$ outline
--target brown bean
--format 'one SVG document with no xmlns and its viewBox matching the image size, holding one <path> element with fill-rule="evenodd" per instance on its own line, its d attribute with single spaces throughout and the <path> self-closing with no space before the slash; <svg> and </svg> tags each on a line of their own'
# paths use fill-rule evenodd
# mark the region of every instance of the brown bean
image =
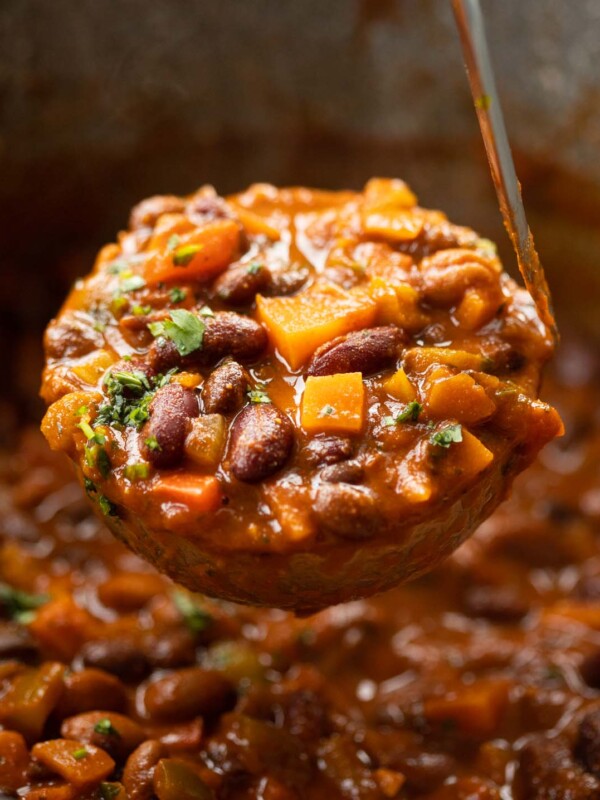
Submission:
<svg viewBox="0 0 600 800">
<path fill-rule="evenodd" d="M 473 251 L 452 249 L 438 252 L 421 262 L 422 279 L 422 291 L 425 299 L 437 307 L 448 307 L 460 302 L 466 291 L 475 288 L 485 292 L 492 303 L 499 306 L 502 301 L 502 293 L 499 280 L 500 271 L 496 263 Z"/>
<path fill-rule="evenodd" d="M 146 736 L 141 726 L 127 716 L 110 711 L 92 711 L 73 716 L 63 721 L 60 731 L 63 738 L 70 739 L 102 748 L 117 761 L 122 761 L 145 740 Z"/>
<path fill-rule="evenodd" d="M 47 358 L 80 357 L 104 346 L 104 337 L 102 333 L 94 328 L 94 320 L 88 315 L 78 311 L 66 311 L 57 319 L 51 321 L 44 334 L 44 348 Z"/>
<path fill-rule="evenodd" d="M 271 404 L 251 404 L 243 409 L 235 419 L 231 431 L 230 459 L 232 472 L 237 479 L 248 482 L 257 482 L 271 475 L 281 468 L 290 456 L 294 441 L 294 428 L 287 416 Z"/>
<path fill-rule="evenodd" d="M 519 779 L 523 790 L 523 796 L 530 800 L 549 800 L 549 798 L 569 798 L 569 800 L 587 800 L 596 796 L 600 788 L 600 782 L 592 775 L 585 772 L 576 762 L 566 741 L 561 737 L 551 738 L 538 734 L 530 739 L 521 750 L 520 757 Z"/>
<path fill-rule="evenodd" d="M 224 199 L 218 196 L 211 187 L 210 190 L 205 187 L 189 199 L 185 207 L 186 214 L 191 217 L 195 224 L 200 225 L 219 219 L 231 218 L 233 215 L 231 210 Z"/>
<path fill-rule="evenodd" d="M 250 383 L 249 375 L 244 368 L 235 361 L 227 361 L 216 368 L 208 377 L 203 387 L 202 396 L 205 413 L 219 413 L 224 414 L 236 411 L 244 404 L 246 393 Z"/>
<path fill-rule="evenodd" d="M 86 666 L 98 668 L 115 675 L 126 683 L 133 683 L 145 677 L 150 670 L 150 665 L 134 639 L 123 635 L 96 641 L 87 642 L 80 651 L 80 657 Z"/>
<path fill-rule="evenodd" d="M 153 796 L 153 777 L 155 768 L 160 759 L 167 755 L 166 749 L 159 740 L 148 740 L 139 746 L 128 758 L 123 773 L 122 781 L 127 793 L 128 800 L 150 800 Z"/>
<path fill-rule="evenodd" d="M 165 669 L 172 669 L 193 664 L 196 660 L 196 639 L 190 630 L 179 628 L 174 628 L 170 630 L 161 630 L 157 633 L 151 632 L 143 639 L 142 648 L 153 668 Z"/>
<path fill-rule="evenodd" d="M 352 372 L 360 372 L 367 374 L 378 372 L 393 364 L 400 354 L 400 346 L 404 338 L 402 330 L 394 326 L 384 326 L 355 332 L 337 338 L 317 349 L 308 365 L 308 375 L 318 376 Z"/>
<path fill-rule="evenodd" d="M 179 197 L 171 195 L 156 195 L 145 199 L 132 208 L 129 220 L 129 227 L 134 230 L 139 228 L 148 227 L 154 227 L 159 217 L 164 214 L 171 213 L 179 213 L 183 211 L 185 204 L 183 199 Z"/>
<path fill-rule="evenodd" d="M 101 707 L 109 711 L 121 711 L 125 708 L 127 700 L 125 688 L 119 679 L 111 674 L 102 670 L 91 668 L 87 668 L 79 671 L 69 673 L 65 676 L 64 683 L 65 687 L 59 704 L 58 713 L 61 718 L 69 717 L 73 715 L 95 710 Z"/>
<path fill-rule="evenodd" d="M 342 461 L 351 457 L 353 453 L 353 445 L 352 441 L 349 437 L 317 435 L 309 442 L 303 451 L 303 454 L 310 466 L 322 466 L 336 463 Z"/>
<path fill-rule="evenodd" d="M 129 613 L 140 610 L 156 596 L 166 590 L 166 581 L 160 576 L 152 573 L 130 572 L 121 572 L 111 576 L 99 585 L 97 590 L 98 596 L 103 605 L 123 613 Z"/>
<path fill-rule="evenodd" d="M 225 711 L 230 705 L 234 696 L 232 684 L 218 672 L 195 667 L 176 671 L 148 685 L 144 695 L 144 701 L 147 712 L 153 720 L 166 721 L 182 721 L 191 719 L 197 716 L 211 716 Z"/>
<path fill-rule="evenodd" d="M 351 539 L 362 539 L 367 538 L 374 534 L 379 522 L 376 499 L 369 488 L 355 486 L 345 483 L 324 483 L 318 487 L 314 507 L 314 512 L 321 528 L 341 537 Z"/>
<path fill-rule="evenodd" d="M 579 723 L 575 745 L 575 755 L 584 766 L 587 771 L 593 773 L 596 777 L 600 777 L 600 708 L 596 708 L 585 714 Z"/>
<path fill-rule="evenodd" d="M 150 418 L 140 432 L 140 450 L 144 458 L 160 468 L 176 466 L 183 457 L 185 438 L 188 431 L 190 419 L 199 415 L 198 401 L 194 391 L 176 382 L 158 389 L 149 406 Z M 156 439 L 156 444 L 152 447 L 147 441 Z"/>
<path fill-rule="evenodd" d="M 525 599 L 520 595 L 516 589 L 506 586 L 470 586 L 465 589 L 463 600 L 463 608 L 468 615 L 475 617 L 483 617 L 493 622 L 502 623 L 516 622 L 523 618 L 528 612 L 528 605 Z"/>
<path fill-rule="evenodd" d="M 600 649 L 596 649 L 586 656 L 581 663 L 579 668 L 581 676 L 585 683 L 590 687 L 596 689 L 600 689 Z"/>
<path fill-rule="evenodd" d="M 225 302 L 234 306 L 245 306 L 254 302 L 256 294 L 268 287 L 271 281 L 271 275 L 269 270 L 264 264 L 251 262 L 243 264 L 233 264 L 215 281 L 214 288 L 218 297 Z"/>
<path fill-rule="evenodd" d="M 320 475 L 321 480 L 330 483 L 339 483 L 356 484 L 361 482 L 364 476 L 364 470 L 361 464 L 357 461 L 342 461 L 325 467 L 321 470 Z"/>
<path fill-rule="evenodd" d="M 21 625 L 9 622 L 0 622 L 0 661 L 7 661 L 13 659 L 30 664 L 36 662 L 39 656 L 39 650 L 37 644 L 27 629 Z M 0 600 L 0 614 L 2 613 L 1 602 Z"/>
<path fill-rule="evenodd" d="M 281 269 L 276 269 L 270 268 L 271 276 L 271 280 L 266 293 L 272 296 L 284 296 L 299 291 L 308 279 L 310 274 L 308 269 L 302 266 L 290 267 L 287 265 Z"/>
</svg>

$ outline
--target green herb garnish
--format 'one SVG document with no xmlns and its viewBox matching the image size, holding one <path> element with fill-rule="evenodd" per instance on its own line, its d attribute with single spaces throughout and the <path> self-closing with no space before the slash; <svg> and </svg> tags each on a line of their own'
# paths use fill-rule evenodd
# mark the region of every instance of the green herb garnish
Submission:
<svg viewBox="0 0 600 800">
<path fill-rule="evenodd" d="M 89 755 L 89 751 L 84 747 L 80 747 L 82 748 L 78 748 L 72 752 L 72 756 L 77 760 L 81 760 L 85 758 Z"/>
<path fill-rule="evenodd" d="M 439 447 L 447 449 L 454 443 L 459 443 L 463 441 L 462 430 L 462 426 L 459 424 L 452 424 L 432 434 L 430 438 L 431 443 Z"/>
<path fill-rule="evenodd" d="M 185 300 L 187 295 L 186 291 L 178 287 L 173 287 L 170 291 L 169 296 L 172 303 L 179 303 Z"/>
<path fill-rule="evenodd" d="M 156 437 L 157 436 L 151 436 L 145 439 L 144 443 L 150 450 L 155 451 L 160 451 L 161 449 L 160 445 Z"/>
<path fill-rule="evenodd" d="M 98 493 L 97 498 L 98 504 L 102 512 L 106 516 L 118 516 L 117 509 L 115 505 L 104 495 Z"/>
<path fill-rule="evenodd" d="M 215 315 L 211 308 L 209 306 L 205 305 L 200 309 L 200 311 L 199 312 L 201 316 L 206 317 L 214 317 Z"/>
<path fill-rule="evenodd" d="M 180 242 L 180 237 L 178 234 L 174 234 L 169 237 L 167 244 L 167 251 L 171 251 L 175 250 L 178 246 Z"/>
<path fill-rule="evenodd" d="M 127 479 L 133 482 L 139 480 L 148 479 L 150 472 L 150 465 L 146 462 L 140 462 L 138 463 L 126 465 L 124 469 L 124 474 Z M 154 447 L 149 449 L 155 449 Z M 158 442 L 156 442 L 157 446 Z"/>
<path fill-rule="evenodd" d="M 5 614 L 12 620 L 21 624 L 28 624 L 34 618 L 36 610 L 49 601 L 48 595 L 42 594 L 37 595 L 13 588 L 7 584 L 0 583 L 0 606 Z"/>
<path fill-rule="evenodd" d="M 248 265 L 247 270 L 246 270 L 248 274 L 253 275 L 257 274 L 263 267 L 263 265 L 259 263 L 255 262 L 253 262 Z"/>
<path fill-rule="evenodd" d="M 420 414 L 423 409 L 422 405 L 416 401 L 411 401 L 395 416 L 389 416 L 384 418 L 383 422 L 386 427 L 392 427 L 403 422 L 414 422 L 418 420 Z"/>
<path fill-rule="evenodd" d="M 141 276 L 137 275 L 133 275 L 122 280 L 119 285 L 119 291 L 127 293 L 138 290 L 146 286 L 146 280 Z"/>
<path fill-rule="evenodd" d="M 173 601 L 177 609 L 182 616 L 187 627 L 194 633 L 199 633 L 205 630 L 212 621 L 212 616 L 204 609 L 188 594 L 179 590 L 175 590 L 172 594 Z"/>
<path fill-rule="evenodd" d="M 180 355 L 185 356 L 202 347 L 205 325 L 196 314 L 184 309 L 175 309 L 170 312 L 170 320 L 166 320 L 148 324 L 149 329 L 153 336 L 160 337 L 173 341 Z"/>
<path fill-rule="evenodd" d="M 203 245 L 199 244 L 190 244 L 177 247 L 172 254 L 172 261 L 175 266 L 186 267 L 203 248 Z"/>
<path fill-rule="evenodd" d="M 152 306 L 148 305 L 141 305 L 137 304 L 132 307 L 132 311 L 133 315 L 138 316 L 144 316 L 150 314 L 152 311 Z"/>
<path fill-rule="evenodd" d="M 331 405 L 327 404 L 321 408 L 318 414 L 319 417 L 334 416 L 336 413 L 336 409 Z"/>
<path fill-rule="evenodd" d="M 100 783 L 100 793 L 103 800 L 113 800 L 119 795 L 121 791 L 121 787 L 117 784 L 105 782 Z"/>
<path fill-rule="evenodd" d="M 260 389 L 252 389 L 247 392 L 248 399 L 251 403 L 260 404 L 270 404 L 271 400 L 268 394 L 264 390 Z"/>
<path fill-rule="evenodd" d="M 94 726 L 94 731 L 99 734 L 104 735 L 109 735 L 113 736 L 120 737 L 118 730 L 114 726 L 109 718 L 104 718 L 99 720 Z"/>
</svg>

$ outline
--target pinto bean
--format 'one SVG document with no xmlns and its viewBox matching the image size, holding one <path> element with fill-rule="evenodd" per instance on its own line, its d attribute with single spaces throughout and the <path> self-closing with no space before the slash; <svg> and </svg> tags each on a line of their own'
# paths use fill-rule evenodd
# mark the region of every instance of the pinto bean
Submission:
<svg viewBox="0 0 600 800">
<path fill-rule="evenodd" d="M 375 373 L 389 366 L 398 358 L 401 344 L 404 338 L 402 330 L 394 326 L 383 326 L 351 333 L 337 338 L 317 349 L 308 365 L 308 374 L 316 376 L 350 372 Z"/>
<path fill-rule="evenodd" d="M 164 721 L 182 721 L 191 719 L 197 716 L 210 716 L 221 713 L 231 706 L 234 695 L 232 684 L 218 672 L 195 667 L 178 670 L 150 684 L 145 691 L 144 700 L 146 710 L 153 720 Z"/>
<path fill-rule="evenodd" d="M 341 462 L 324 467 L 320 473 L 321 480 L 331 483 L 339 483 L 356 484 L 361 482 L 364 476 L 364 470 L 361 464 L 357 461 L 339 461 Z"/>
<path fill-rule="evenodd" d="M 587 771 L 600 778 L 600 708 L 596 708 L 584 715 L 579 723 L 575 745 L 575 755 L 584 766 Z"/>
<path fill-rule="evenodd" d="M 103 670 L 116 676 L 127 683 L 133 683 L 145 677 L 151 669 L 147 658 L 140 650 L 136 641 L 129 637 L 123 636 L 114 636 L 101 640 L 87 642 L 80 651 L 80 657 L 85 665 Z"/>
<path fill-rule="evenodd" d="M 71 717 L 63 721 L 61 728 L 61 737 L 102 748 L 117 761 L 124 760 L 147 738 L 141 726 L 127 716 L 109 711 L 92 711 Z"/>
<path fill-rule="evenodd" d="M 200 415 L 196 395 L 192 390 L 177 383 L 171 383 L 158 390 L 149 406 L 150 418 L 140 431 L 140 450 L 144 458 L 160 468 L 176 466 L 183 456 L 185 439 L 191 418 Z M 149 446 L 147 442 L 154 437 L 159 447 Z"/>
<path fill-rule="evenodd" d="M 207 379 L 203 387 L 202 396 L 205 413 L 219 413 L 224 414 L 236 411 L 243 405 L 250 380 L 247 372 L 241 365 L 234 361 L 227 361 L 216 368 Z"/>
<path fill-rule="evenodd" d="M 179 213 L 183 211 L 184 207 L 184 200 L 179 197 L 171 195 L 155 195 L 144 200 L 139 203 L 132 209 L 129 220 L 129 227 L 133 230 L 146 227 L 154 227 L 159 217 L 167 213 Z"/>
<path fill-rule="evenodd" d="M 251 262 L 243 264 L 231 265 L 226 272 L 222 273 L 214 283 L 215 292 L 220 299 L 233 306 L 244 306 L 253 303 L 257 293 L 267 288 L 271 282 L 271 273 L 264 264 Z"/>
<path fill-rule="evenodd" d="M 153 796 L 153 777 L 155 768 L 160 759 L 168 755 L 165 747 L 159 740 L 148 740 L 139 746 L 128 758 L 123 773 L 122 781 L 126 791 L 128 800 L 150 800 Z"/>
<path fill-rule="evenodd" d="M 91 668 L 87 668 L 74 672 L 68 673 L 64 679 L 65 687 L 57 711 L 59 717 L 64 718 L 95 710 L 101 707 L 108 711 L 121 711 L 125 708 L 127 700 L 125 687 L 117 677 L 102 670 Z"/>
<path fill-rule="evenodd" d="M 104 338 L 102 333 L 94 328 L 94 320 L 88 315 L 78 311 L 65 311 L 60 318 L 53 320 L 48 326 L 44 335 L 44 350 L 48 358 L 80 357 L 102 347 L 104 343 Z"/>
<path fill-rule="evenodd" d="M 239 481 L 256 482 L 273 474 L 284 465 L 291 453 L 294 440 L 294 429 L 289 419 L 273 405 L 263 404 L 247 405 L 235 419 L 231 431 L 230 461 L 233 474 Z"/>
<path fill-rule="evenodd" d="M 314 466 L 322 466 L 336 463 L 351 457 L 353 453 L 353 445 L 352 440 L 348 437 L 318 435 L 311 440 L 303 451 L 303 453 L 309 465 Z"/>
<path fill-rule="evenodd" d="M 376 499 L 369 488 L 355 486 L 345 483 L 324 483 L 318 487 L 314 507 L 314 512 L 321 528 L 332 533 L 345 538 L 358 540 L 368 538 L 374 534 L 379 522 Z"/>
</svg>

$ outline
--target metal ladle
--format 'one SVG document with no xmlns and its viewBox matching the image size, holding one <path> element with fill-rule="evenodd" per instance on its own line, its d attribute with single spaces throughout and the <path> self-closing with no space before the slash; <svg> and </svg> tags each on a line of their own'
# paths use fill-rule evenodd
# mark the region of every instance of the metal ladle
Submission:
<svg viewBox="0 0 600 800">
<path fill-rule="evenodd" d="M 534 301 L 539 315 L 555 344 L 559 341 L 549 288 L 535 247 L 532 234 L 528 224 L 495 81 L 485 30 L 483 16 L 479 0 L 451 0 L 458 28 L 471 89 L 498 200 L 506 229 L 512 242 L 526 287 Z"/>
</svg>

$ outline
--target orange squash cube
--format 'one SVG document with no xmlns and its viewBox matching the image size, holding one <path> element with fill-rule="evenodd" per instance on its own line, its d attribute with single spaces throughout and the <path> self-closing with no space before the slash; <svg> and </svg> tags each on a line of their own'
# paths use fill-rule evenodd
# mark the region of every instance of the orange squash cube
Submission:
<svg viewBox="0 0 600 800">
<path fill-rule="evenodd" d="M 333 432 L 359 433 L 364 422 L 364 386 L 361 372 L 320 376 L 312 376 L 307 379 L 301 407 L 301 425 L 308 433 Z"/>
<path fill-rule="evenodd" d="M 425 405 L 430 415 L 439 419 L 455 419 L 468 425 L 476 424 L 485 420 L 492 416 L 496 408 L 494 401 L 488 397 L 483 387 L 476 382 L 471 376 L 465 373 L 461 373 L 429 383 Z"/>
</svg>

